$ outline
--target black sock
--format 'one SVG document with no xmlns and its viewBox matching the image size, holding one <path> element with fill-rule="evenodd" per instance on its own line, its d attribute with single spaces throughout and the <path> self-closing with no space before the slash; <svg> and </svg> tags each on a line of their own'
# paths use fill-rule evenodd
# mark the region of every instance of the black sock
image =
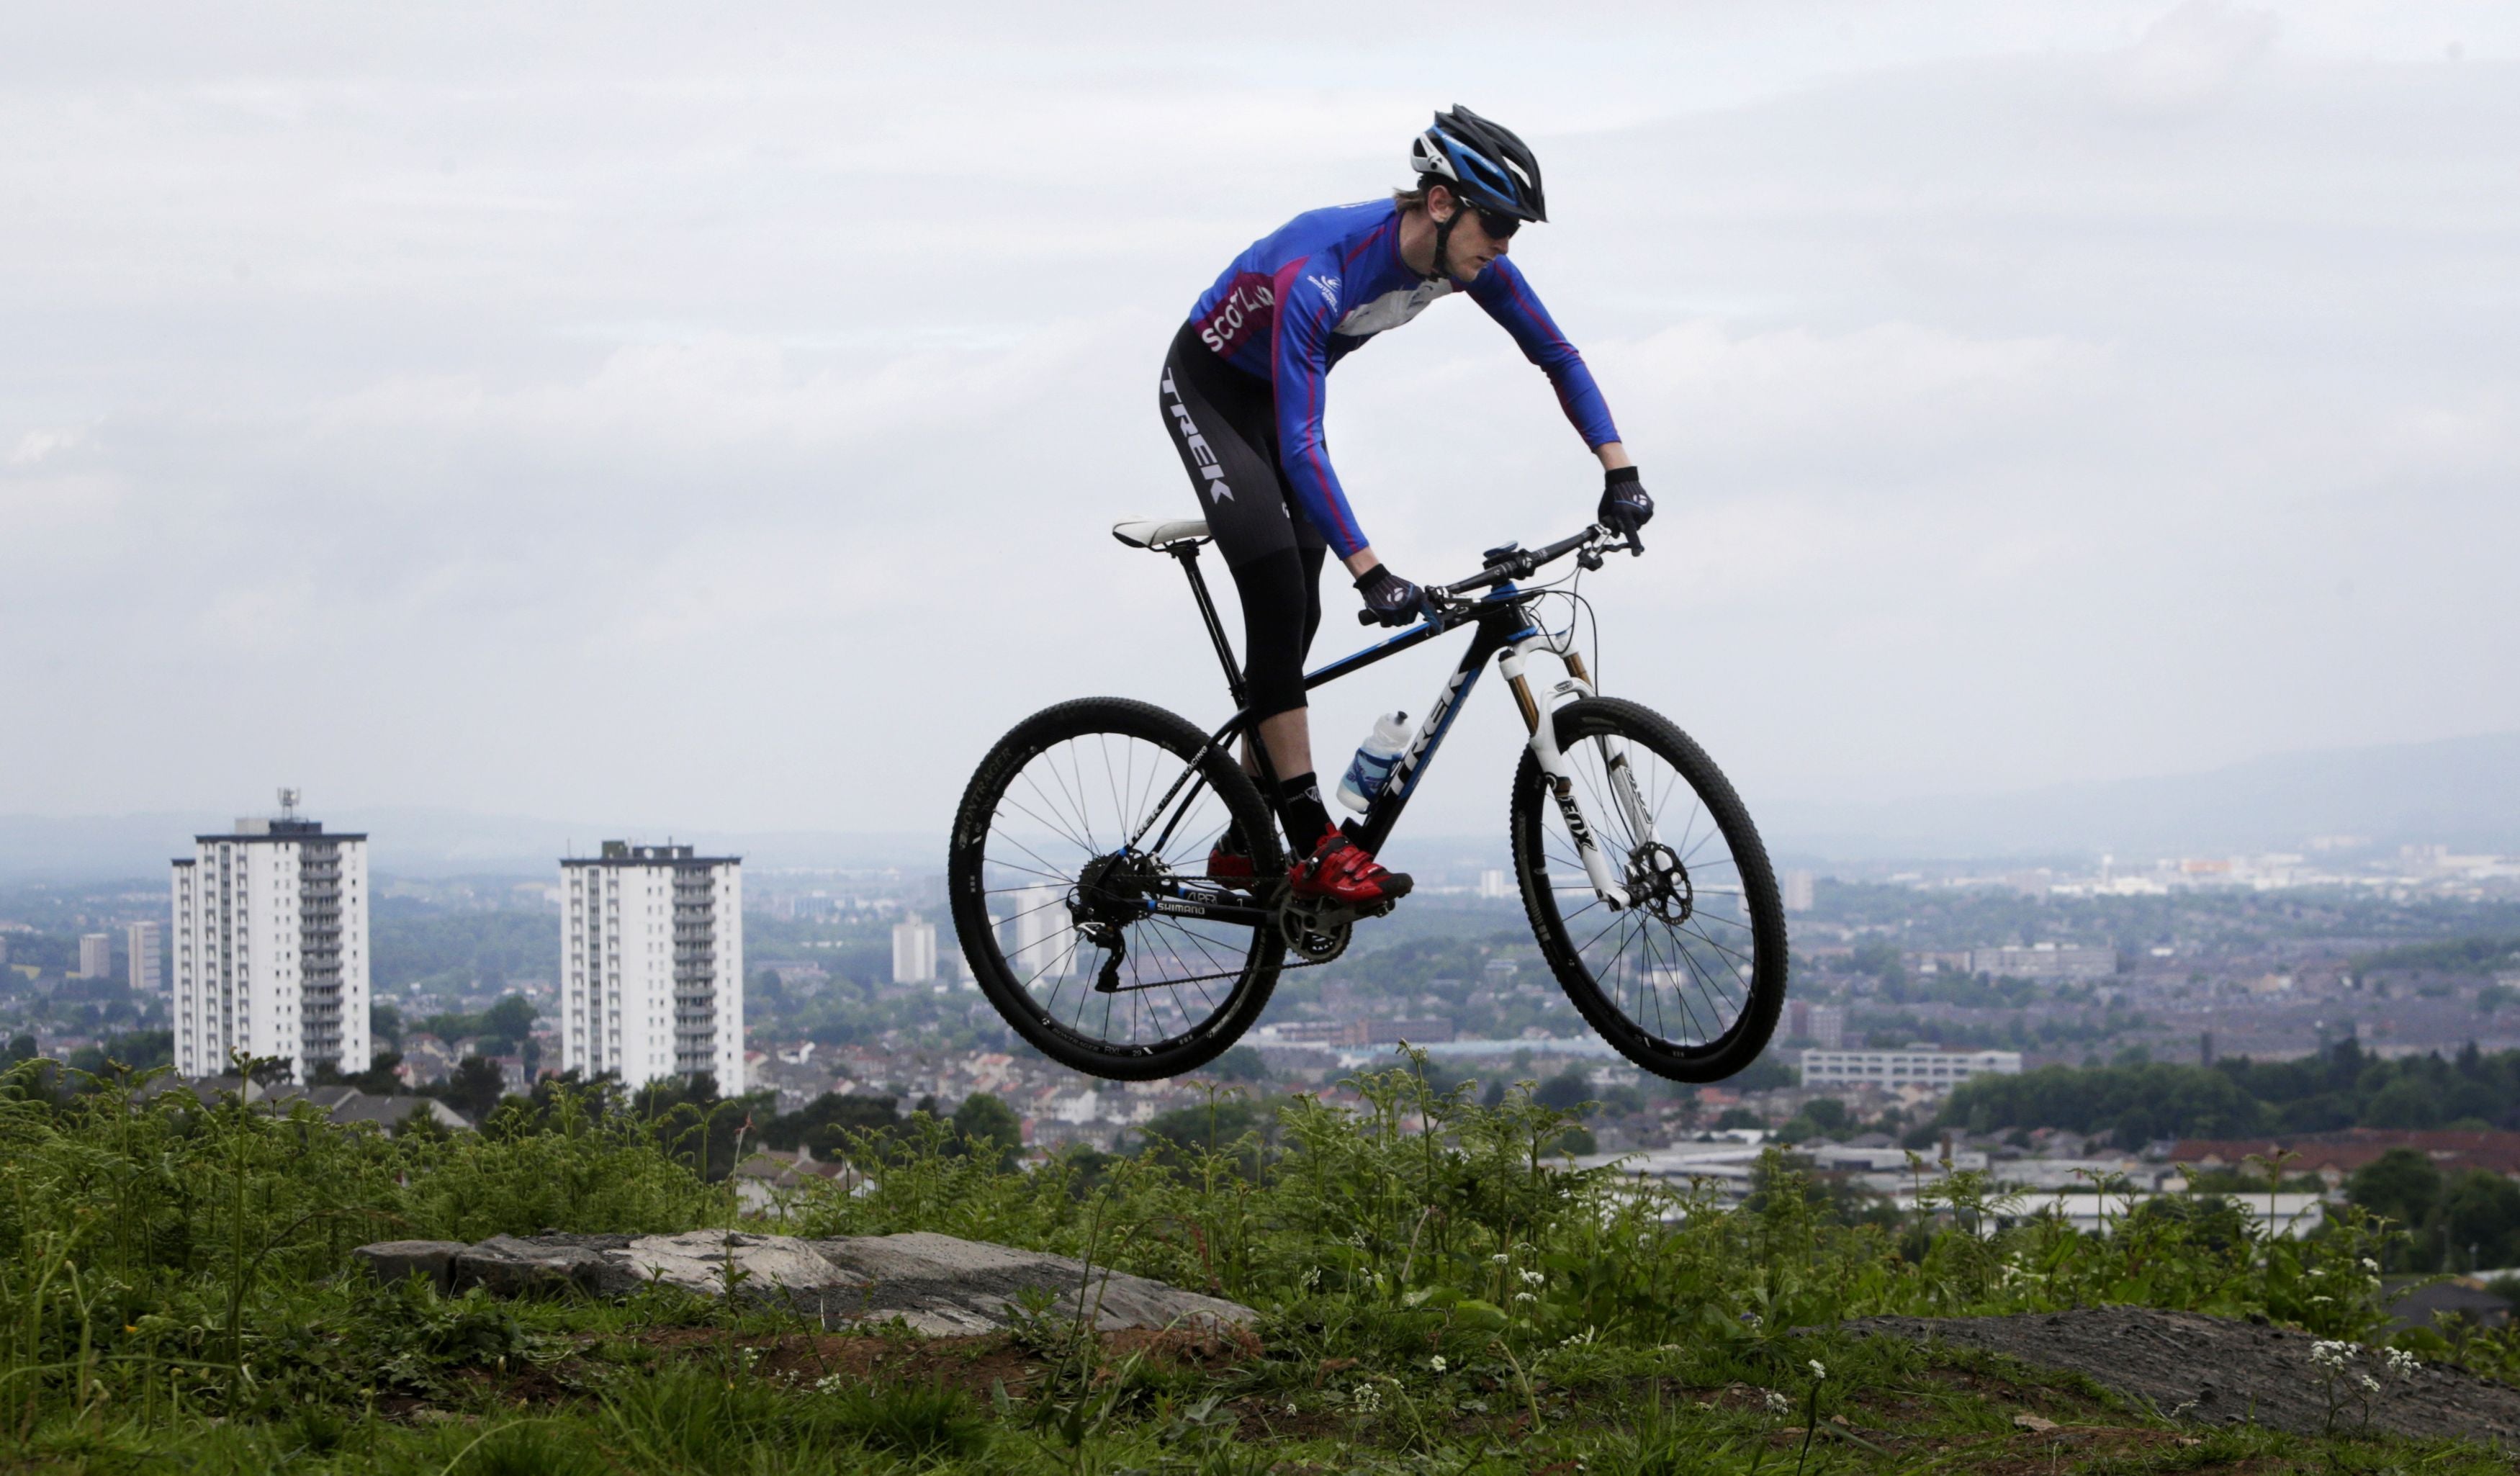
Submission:
<svg viewBox="0 0 2520 1476">
<path fill-rule="evenodd" d="M 1330 819 L 1319 788 L 1316 774 L 1308 772 L 1282 782 L 1279 788 L 1278 807 L 1282 822 L 1298 858 L 1310 856 L 1330 825 Z"/>
</svg>

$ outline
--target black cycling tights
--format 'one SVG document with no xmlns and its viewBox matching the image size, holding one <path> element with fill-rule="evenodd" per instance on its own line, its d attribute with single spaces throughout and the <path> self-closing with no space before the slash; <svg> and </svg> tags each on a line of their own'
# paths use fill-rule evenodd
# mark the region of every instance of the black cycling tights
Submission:
<svg viewBox="0 0 2520 1476">
<path fill-rule="evenodd" d="M 1220 552 L 1236 582 L 1245 616 L 1244 676 L 1254 721 L 1305 706 L 1302 665 L 1322 617 L 1318 582 L 1326 558 L 1325 541 L 1297 510 L 1280 466 L 1271 384 L 1224 364 L 1186 325 L 1168 350 L 1158 398 L 1164 420 Z"/>
<path fill-rule="evenodd" d="M 1324 547 L 1277 550 L 1232 570 L 1243 609 L 1245 625 L 1245 678 L 1254 720 L 1308 706 L 1303 682 L 1303 664 L 1322 618 L 1319 579 L 1326 558 Z"/>
</svg>

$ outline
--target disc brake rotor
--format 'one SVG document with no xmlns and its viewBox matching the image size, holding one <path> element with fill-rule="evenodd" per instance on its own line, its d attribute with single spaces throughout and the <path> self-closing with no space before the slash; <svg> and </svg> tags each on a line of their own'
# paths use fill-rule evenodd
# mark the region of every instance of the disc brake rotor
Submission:
<svg viewBox="0 0 2520 1476">
<path fill-rule="evenodd" d="M 1625 881 L 1634 906 L 1642 909 L 1674 927 L 1693 916 L 1693 887 L 1685 866 L 1670 847 L 1659 842 L 1649 842 L 1636 848 L 1630 855 Z"/>
</svg>

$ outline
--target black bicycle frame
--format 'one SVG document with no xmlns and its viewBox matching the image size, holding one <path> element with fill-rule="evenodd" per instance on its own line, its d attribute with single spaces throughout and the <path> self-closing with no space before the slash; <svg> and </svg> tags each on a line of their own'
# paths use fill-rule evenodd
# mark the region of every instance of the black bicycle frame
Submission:
<svg viewBox="0 0 2520 1476">
<path fill-rule="evenodd" d="M 1352 835 L 1368 852 L 1379 852 L 1491 657 L 1513 643 L 1536 634 L 1522 594 L 1508 581 L 1465 608 L 1449 608 L 1436 617 L 1307 674 L 1303 686 L 1309 692 L 1469 624 L 1479 627 L 1469 647 Z M 1197 542 L 1188 541 L 1167 548 L 1183 567 L 1238 710 L 1209 737 L 1208 746 L 1217 748 L 1254 726 L 1243 675 L 1197 565 Z M 1278 782 L 1263 743 L 1248 743 L 1267 795 L 1275 795 Z"/>
</svg>

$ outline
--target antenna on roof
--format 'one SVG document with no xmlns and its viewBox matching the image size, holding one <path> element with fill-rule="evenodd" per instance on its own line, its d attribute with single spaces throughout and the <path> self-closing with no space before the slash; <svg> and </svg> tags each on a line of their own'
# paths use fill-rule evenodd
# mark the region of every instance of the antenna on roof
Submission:
<svg viewBox="0 0 2520 1476">
<path fill-rule="evenodd" d="M 278 796 L 283 812 L 283 819 L 293 819 L 295 809 L 301 800 L 301 790 L 296 787 L 281 787 L 278 791 Z"/>
</svg>

